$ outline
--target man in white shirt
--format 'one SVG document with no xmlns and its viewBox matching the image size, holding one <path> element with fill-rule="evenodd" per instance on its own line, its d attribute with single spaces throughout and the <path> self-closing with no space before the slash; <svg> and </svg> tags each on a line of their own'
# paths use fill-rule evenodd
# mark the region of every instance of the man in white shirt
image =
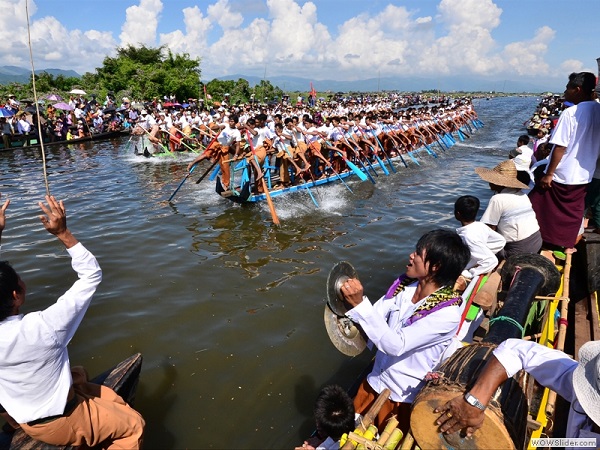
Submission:
<svg viewBox="0 0 600 450">
<path fill-rule="evenodd" d="M 530 166 L 532 165 L 533 154 L 533 150 L 528 146 L 530 139 L 528 135 L 521 135 L 517 141 L 517 147 L 509 152 L 509 158 L 513 160 L 517 169 L 517 179 L 528 186 L 532 178 L 530 170 Z"/>
<path fill-rule="evenodd" d="M 79 278 L 68 291 L 46 309 L 28 314 L 20 314 L 20 308 L 26 301 L 26 284 L 8 263 L 0 261 L 0 403 L 12 420 L 21 426 L 24 432 L 37 440 L 55 445 L 81 445 L 93 447 L 101 443 L 107 448 L 141 448 L 144 421 L 140 414 L 130 407 L 111 389 L 89 383 L 83 368 L 71 369 L 67 346 L 80 324 L 90 304 L 94 293 L 102 278 L 102 272 L 95 258 L 67 229 L 65 208 L 62 201 L 57 202 L 54 197 L 46 196 L 47 206 L 39 202 L 43 214 L 40 218 L 45 228 L 63 243 L 72 259 L 72 266 Z M 7 200 L 0 210 L 0 232 L 4 229 Z"/>
<path fill-rule="evenodd" d="M 600 435 L 592 432 L 593 424 L 600 425 L 600 386 L 598 382 L 600 378 L 600 341 L 589 341 L 579 349 L 579 363 L 560 351 L 549 348 L 533 342 L 520 339 L 508 339 L 498 346 L 468 393 L 455 398 L 434 411 L 442 414 L 437 421 L 441 431 L 449 434 L 465 428 L 467 436 L 471 436 L 483 423 L 486 407 L 499 386 L 522 369 L 533 376 L 538 383 L 553 390 L 571 404 L 567 421 L 566 438 L 594 437 L 598 439 Z M 468 394 L 470 402 L 465 399 Z"/>
<path fill-rule="evenodd" d="M 504 255 L 507 259 L 512 255 L 523 253 L 538 253 L 542 245 L 542 240 L 537 219 L 528 196 L 522 191 L 529 187 L 518 180 L 516 166 L 512 160 L 505 160 L 492 169 L 478 167 L 474 170 L 483 180 L 488 182 L 495 193 L 490 200 L 487 208 L 480 220 L 502 235 L 506 240 Z"/>
<path fill-rule="evenodd" d="M 545 174 L 529 195 L 540 226 L 542 238 L 547 249 L 554 250 L 558 247 L 571 248 L 575 246 L 583 218 L 587 188 L 593 177 L 600 151 L 600 104 L 593 99 L 596 76 L 588 72 L 571 73 L 564 94 L 564 99 L 575 104 L 562 112 L 549 143 L 554 145 Z"/>
<path fill-rule="evenodd" d="M 380 427 L 392 414 L 396 414 L 403 432 L 408 431 L 410 406 L 417 394 L 425 383 L 425 375 L 437 366 L 456 333 L 459 325 L 461 298 L 453 289 L 456 280 L 470 259 L 469 249 L 455 232 L 441 229 L 431 231 L 422 236 L 417 243 L 415 251 L 410 255 L 406 273 L 396 280 L 381 299 L 373 305 L 365 295 L 360 281 L 353 278 L 345 282 L 339 289 L 352 308 L 345 315 L 361 326 L 371 343 L 377 347 L 374 368 L 360 386 L 354 401 L 356 412 L 362 414 L 367 410 L 378 395 L 386 388 L 391 389 L 391 395 L 379 412 L 374 424 Z"/>
</svg>

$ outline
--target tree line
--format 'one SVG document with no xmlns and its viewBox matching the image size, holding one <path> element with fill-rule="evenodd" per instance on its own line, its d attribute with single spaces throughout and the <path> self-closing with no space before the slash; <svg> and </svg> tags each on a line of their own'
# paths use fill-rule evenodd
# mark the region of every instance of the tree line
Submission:
<svg viewBox="0 0 600 450">
<path fill-rule="evenodd" d="M 265 103 L 276 98 L 280 99 L 285 93 L 278 87 L 273 85 L 267 80 L 262 80 L 256 87 L 251 87 L 248 81 L 240 78 L 236 81 L 214 79 L 204 84 L 201 80 L 200 58 L 192 58 L 186 53 L 178 54 L 163 46 L 157 48 L 129 45 L 117 49 L 116 56 L 104 58 L 102 66 L 91 72 L 87 72 L 79 78 L 60 75 L 55 76 L 46 72 L 37 73 L 34 80 L 30 78 L 30 83 L 24 84 L 15 82 L 0 86 L 0 105 L 4 102 L 10 94 L 15 95 L 18 100 L 33 99 L 33 80 L 39 100 L 46 94 L 55 93 L 68 99 L 68 92 L 74 89 L 82 89 L 89 95 L 94 94 L 100 100 L 111 94 L 119 101 L 123 96 L 134 100 L 149 100 L 175 97 L 179 102 L 185 102 L 189 99 L 204 99 L 210 102 L 223 101 L 228 93 L 229 103 L 247 103 L 256 102 Z"/>
</svg>

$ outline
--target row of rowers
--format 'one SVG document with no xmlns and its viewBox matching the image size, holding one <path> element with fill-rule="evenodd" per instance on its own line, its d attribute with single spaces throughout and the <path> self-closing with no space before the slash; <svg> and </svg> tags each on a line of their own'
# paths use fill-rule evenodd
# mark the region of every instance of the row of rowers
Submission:
<svg viewBox="0 0 600 450">
<path fill-rule="evenodd" d="M 316 124 L 314 119 L 308 115 L 284 118 L 276 114 L 271 121 L 265 113 L 249 118 L 243 123 L 234 115 L 223 117 L 222 121 L 199 131 L 204 138 L 210 140 L 205 151 L 187 166 L 189 170 L 203 159 L 209 158 L 219 161 L 221 172 L 221 181 L 225 189 L 231 189 L 230 164 L 245 158 L 254 169 L 255 181 L 261 178 L 265 162 L 278 169 L 282 187 L 319 177 L 328 175 L 326 168 L 335 173 L 349 170 L 346 160 L 374 162 L 378 158 L 390 158 L 413 150 L 438 140 L 441 134 L 452 132 L 476 117 L 474 111 L 465 108 L 462 115 L 440 121 L 432 118 L 407 121 L 396 118 L 389 119 L 367 114 L 363 117 L 328 117 L 321 126 Z M 290 164 L 295 171 L 290 178 Z"/>
<path fill-rule="evenodd" d="M 242 106 L 230 106 L 224 105 L 206 110 L 188 110 L 142 109 L 138 117 L 136 112 L 133 120 L 149 131 L 156 124 L 168 128 L 174 125 L 186 135 L 186 127 L 190 131 L 203 125 L 207 127 L 214 123 L 220 124 L 226 121 L 229 116 L 234 115 L 238 116 L 239 122 L 245 124 L 247 120 L 260 114 L 267 114 L 268 118 L 267 123 L 273 131 L 275 118 L 284 119 L 296 116 L 303 117 L 307 114 L 314 119 L 316 124 L 320 125 L 328 118 L 335 116 L 347 116 L 350 121 L 356 120 L 364 122 L 367 115 L 376 115 L 383 121 L 409 123 L 421 120 L 447 120 L 473 113 L 472 105 L 469 100 L 444 104 L 444 108 L 439 106 L 425 106 L 418 108 L 411 107 L 401 110 L 386 108 L 379 108 L 375 110 L 370 110 L 363 105 L 358 109 L 336 105 L 324 106 L 311 110 L 304 108 L 255 108 L 250 105 Z"/>
</svg>

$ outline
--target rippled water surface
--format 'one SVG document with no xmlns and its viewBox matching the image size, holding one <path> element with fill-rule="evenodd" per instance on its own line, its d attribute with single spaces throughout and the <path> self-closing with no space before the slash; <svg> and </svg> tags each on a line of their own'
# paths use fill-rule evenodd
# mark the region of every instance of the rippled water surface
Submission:
<svg viewBox="0 0 600 450">
<path fill-rule="evenodd" d="M 478 195 L 484 209 L 492 193 L 473 171 L 476 166 L 493 167 L 509 154 L 539 99 L 514 97 L 473 102 L 485 127 L 436 158 L 423 154 L 418 167 L 408 159 L 409 168 L 397 166 L 397 174 L 376 177 L 376 183 L 349 181 L 353 194 L 341 185 L 317 188 L 316 197 L 320 207 L 316 208 L 306 192 L 273 199 L 282 226 L 273 227 L 267 205 L 243 207 L 218 197 L 208 179 L 197 185 L 190 177 L 170 205 L 167 200 L 185 175 L 186 157 L 148 159 L 135 156 L 127 139 L 46 150 L 51 194 L 66 201 L 70 229 L 98 258 L 105 275 L 91 307 L 70 346 L 71 363 L 85 365 L 92 374 L 100 372 L 134 352 L 143 352 L 144 364 L 136 406 L 147 420 L 146 448 L 291 448 L 312 430 L 311 417 L 314 399 L 320 387 L 329 382 L 350 386 L 371 356 L 345 357 L 330 344 L 323 322 L 326 277 L 334 264 L 342 259 L 353 263 L 371 299 L 376 300 L 403 269 L 419 236 L 436 227 L 458 227 L 451 211 L 458 195 Z M 40 151 L 17 150 L 0 154 L 1 193 L 11 199 L 1 258 L 11 260 L 28 285 L 27 312 L 46 307 L 75 281 L 66 252 L 41 226 L 37 204 L 45 193 Z"/>
</svg>

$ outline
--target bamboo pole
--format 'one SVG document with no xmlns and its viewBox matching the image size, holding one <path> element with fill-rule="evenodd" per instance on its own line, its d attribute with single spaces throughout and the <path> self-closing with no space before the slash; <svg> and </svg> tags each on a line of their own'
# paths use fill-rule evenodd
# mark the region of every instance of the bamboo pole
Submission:
<svg viewBox="0 0 600 450">
<path fill-rule="evenodd" d="M 410 430 L 409 431 L 403 441 L 398 450 L 411 450 L 415 441 Z"/>
<path fill-rule="evenodd" d="M 564 345 L 566 336 L 569 298 L 569 289 L 572 255 L 576 249 L 570 248 L 565 250 L 566 258 L 563 276 L 564 277 L 563 286 L 563 295 L 561 301 L 561 309 L 559 326 L 556 349 L 561 351 L 564 350 Z M 554 413 L 554 409 L 557 395 L 555 391 L 549 391 L 547 404 L 545 409 L 547 417 L 552 417 Z"/>
<path fill-rule="evenodd" d="M 377 441 L 378 444 L 383 445 L 385 444 L 387 440 L 390 436 L 395 428 L 398 426 L 399 422 L 395 414 L 388 421 L 386 425 L 384 430 Z"/>
<path fill-rule="evenodd" d="M 360 424 L 354 431 L 356 433 L 364 433 L 368 428 L 373 423 L 375 418 L 381 409 L 383 405 L 387 400 L 391 394 L 391 390 L 386 387 L 379 395 L 371 407 L 363 417 Z M 352 450 L 357 446 L 355 445 L 356 439 L 353 443 L 353 440 L 349 438 L 342 448 L 344 450 Z"/>
</svg>

